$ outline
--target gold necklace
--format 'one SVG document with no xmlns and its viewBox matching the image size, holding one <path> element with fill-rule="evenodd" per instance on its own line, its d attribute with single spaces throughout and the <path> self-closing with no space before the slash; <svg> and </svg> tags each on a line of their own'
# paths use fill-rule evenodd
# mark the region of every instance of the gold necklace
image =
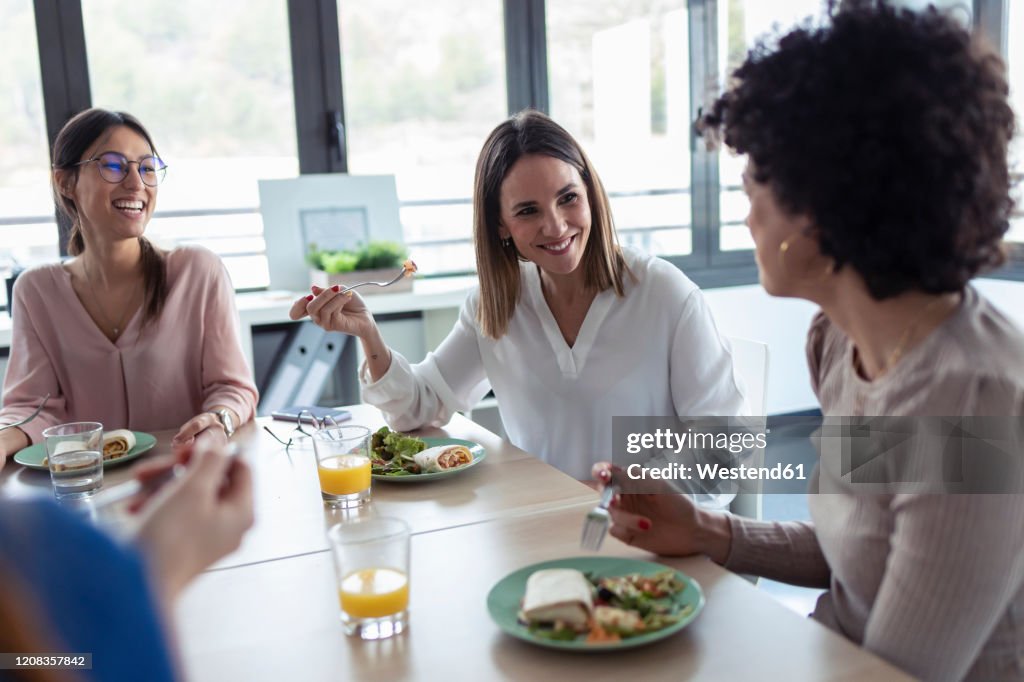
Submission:
<svg viewBox="0 0 1024 682">
<path fill-rule="evenodd" d="M 83 269 L 98 311 L 105 325 L 112 330 L 114 339 L 118 337 L 125 322 L 129 311 L 131 310 L 131 304 L 134 300 L 134 294 L 133 294 L 120 319 L 117 325 L 111 324 L 101 301 L 96 292 L 85 258 L 83 258 Z"/>
<path fill-rule="evenodd" d="M 881 376 L 891 369 L 894 364 L 899 361 L 906 349 L 906 345 L 910 339 L 912 333 L 930 310 L 940 303 L 945 301 L 945 297 L 942 294 L 924 306 L 918 314 L 909 323 L 900 337 L 896 345 L 889 355 L 886 361 L 875 376 Z"/>
</svg>

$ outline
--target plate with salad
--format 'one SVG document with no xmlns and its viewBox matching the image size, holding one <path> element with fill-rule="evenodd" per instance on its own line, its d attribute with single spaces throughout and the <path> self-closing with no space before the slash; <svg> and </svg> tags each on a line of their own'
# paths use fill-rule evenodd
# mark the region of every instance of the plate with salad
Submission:
<svg viewBox="0 0 1024 682">
<path fill-rule="evenodd" d="M 400 483 L 414 483 L 440 480 L 465 471 L 480 463 L 486 457 L 486 452 L 480 444 L 462 439 L 411 436 L 383 427 L 371 435 L 370 454 L 372 479 Z"/>
<path fill-rule="evenodd" d="M 584 652 L 622 649 L 645 645 L 664 639 L 682 630 L 696 618 L 705 604 L 705 597 L 698 583 L 681 572 L 660 564 L 632 559 L 594 556 L 569 558 L 534 564 L 511 573 L 496 584 L 487 595 L 487 607 L 492 620 L 507 634 L 539 646 Z"/>
</svg>

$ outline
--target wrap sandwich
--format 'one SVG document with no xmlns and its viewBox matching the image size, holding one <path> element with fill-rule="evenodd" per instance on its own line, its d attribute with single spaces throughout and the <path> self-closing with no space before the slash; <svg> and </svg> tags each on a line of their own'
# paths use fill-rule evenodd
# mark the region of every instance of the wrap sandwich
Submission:
<svg viewBox="0 0 1024 682">
<path fill-rule="evenodd" d="M 414 461 L 419 467 L 421 473 L 435 473 L 449 470 L 472 463 L 473 457 L 470 451 L 467 447 L 455 444 L 438 446 L 424 450 L 414 455 Z"/>
<path fill-rule="evenodd" d="M 103 441 L 103 459 L 108 460 L 115 459 L 128 453 L 136 444 L 136 438 L 132 431 L 124 429 L 119 429 L 104 434 Z"/>
<path fill-rule="evenodd" d="M 528 624 L 544 624 L 557 623 L 581 633 L 587 629 L 594 610 L 591 584 L 579 570 L 566 568 L 536 570 L 528 578 L 520 616 L 521 620 Z"/>
</svg>

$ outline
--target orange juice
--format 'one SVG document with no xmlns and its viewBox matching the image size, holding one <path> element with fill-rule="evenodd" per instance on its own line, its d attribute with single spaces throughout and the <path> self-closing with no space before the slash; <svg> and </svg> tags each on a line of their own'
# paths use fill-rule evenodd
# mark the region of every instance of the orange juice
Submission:
<svg viewBox="0 0 1024 682">
<path fill-rule="evenodd" d="M 371 467 L 369 458 L 362 455 L 349 454 L 320 460 L 318 464 L 318 475 L 322 492 L 332 495 L 347 495 L 361 492 L 370 488 L 371 482 Z"/>
<path fill-rule="evenodd" d="M 350 573 L 342 580 L 339 595 L 342 610 L 351 618 L 380 618 L 400 613 L 407 608 L 409 596 L 408 578 L 405 573 L 391 568 L 363 568 Z"/>
</svg>

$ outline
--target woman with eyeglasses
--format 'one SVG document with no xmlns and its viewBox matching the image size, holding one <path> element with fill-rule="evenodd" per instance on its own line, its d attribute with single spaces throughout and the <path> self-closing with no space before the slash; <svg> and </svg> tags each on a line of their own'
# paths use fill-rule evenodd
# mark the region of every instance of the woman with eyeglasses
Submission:
<svg viewBox="0 0 1024 682">
<path fill-rule="evenodd" d="M 51 396 L 42 412 L 31 422 L 0 432 L 0 460 L 41 439 L 41 432 L 49 426 L 74 421 L 99 421 L 108 430 L 123 428 L 144 431 L 178 429 L 175 442 L 186 445 L 199 435 L 221 441 L 253 416 L 258 396 L 240 346 L 233 288 L 219 257 L 200 247 L 181 247 L 164 252 L 143 235 L 156 206 L 158 187 L 167 170 L 144 126 L 130 114 L 93 108 L 72 117 L 54 142 L 51 182 L 57 206 L 72 224 L 67 245 L 73 260 L 33 268 L 18 276 L 12 300 L 13 334 L 4 386 L 0 425 L 13 423 L 31 414 L 46 394 Z"/>
</svg>

